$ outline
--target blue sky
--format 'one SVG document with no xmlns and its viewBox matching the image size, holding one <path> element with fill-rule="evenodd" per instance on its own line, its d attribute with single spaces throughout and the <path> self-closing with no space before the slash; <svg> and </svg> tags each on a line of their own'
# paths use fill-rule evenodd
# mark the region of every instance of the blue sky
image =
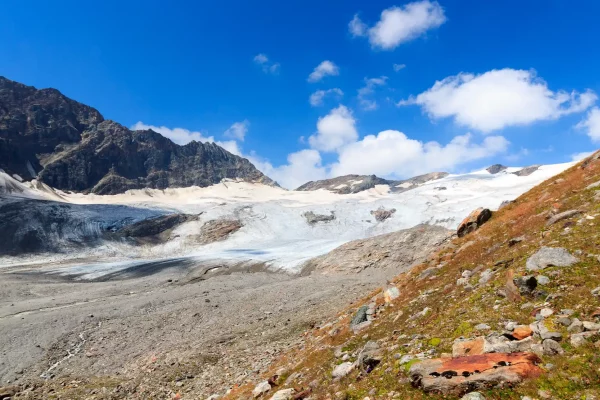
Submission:
<svg viewBox="0 0 600 400">
<path fill-rule="evenodd" d="M 594 51 L 600 32 L 596 19 L 600 6 L 596 1 L 503 1 L 453 0 L 405 2 L 397 1 L 259 1 L 177 2 L 176 6 L 157 1 L 8 1 L 0 15 L 0 75 L 37 87 L 55 87 L 72 98 L 98 108 L 104 116 L 130 127 L 152 126 L 181 143 L 192 139 L 214 140 L 251 160 L 261 169 L 288 187 L 342 173 L 373 173 L 388 177 L 402 177 L 434 170 L 465 171 L 498 162 L 515 165 L 569 161 L 574 154 L 594 150 L 600 139 L 600 112 L 596 107 L 600 87 L 600 59 Z"/>
</svg>

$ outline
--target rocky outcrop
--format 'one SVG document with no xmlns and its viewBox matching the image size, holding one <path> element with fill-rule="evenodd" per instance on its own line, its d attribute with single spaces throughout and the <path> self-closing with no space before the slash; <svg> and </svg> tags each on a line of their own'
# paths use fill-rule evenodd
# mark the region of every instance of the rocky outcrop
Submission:
<svg viewBox="0 0 600 400">
<path fill-rule="evenodd" d="M 381 207 L 376 210 L 372 210 L 370 213 L 378 222 L 382 222 L 391 217 L 396 211 L 397 210 L 393 208 L 391 209 L 386 209 L 382 207 Z"/>
<path fill-rule="evenodd" d="M 126 226 L 120 229 L 115 233 L 107 235 L 108 238 L 125 238 L 134 240 L 138 244 L 149 242 L 159 243 L 167 241 L 169 237 L 168 233 L 178 226 L 189 221 L 193 221 L 198 219 L 198 215 L 178 214 L 169 214 L 143 220 Z"/>
<path fill-rule="evenodd" d="M 491 174 L 496 174 L 507 169 L 507 167 L 501 164 L 495 164 L 485 169 Z"/>
<path fill-rule="evenodd" d="M 540 168 L 540 165 L 534 165 L 527 167 L 523 168 L 520 170 L 513 172 L 514 175 L 521 176 L 529 176 Z"/>
<path fill-rule="evenodd" d="M 324 255 L 312 259 L 304 264 L 303 273 L 313 272 L 326 274 L 341 273 L 357 273 L 370 268 L 376 268 L 381 270 L 398 271 L 404 269 L 421 260 L 444 243 L 450 236 L 452 232 L 441 227 L 429 225 L 417 225 L 416 227 L 387 234 L 379 235 L 371 238 L 352 241 L 343 245 Z"/>
<path fill-rule="evenodd" d="M 512 386 L 519 383 L 528 378 L 534 378 L 542 374 L 542 369 L 536 365 L 541 362 L 539 357 L 532 353 L 491 353 L 452 358 L 441 358 L 422 361 L 410 367 L 409 374 L 413 385 L 420 388 L 429 393 L 454 394 L 462 394 L 468 391 L 498 387 Z"/>
<path fill-rule="evenodd" d="M 490 219 L 492 214 L 490 210 L 486 208 L 478 208 L 470 213 L 459 225 L 457 229 L 457 236 L 462 237 L 478 229 L 482 225 Z"/>
<path fill-rule="evenodd" d="M 214 242 L 224 240 L 232 234 L 238 231 L 242 226 L 241 220 L 233 219 L 219 219 L 206 222 L 201 228 L 199 242 L 203 244 L 213 243 Z"/>
<path fill-rule="evenodd" d="M 311 211 L 309 211 L 302 214 L 302 215 L 306 220 L 309 225 L 314 225 L 321 222 L 326 223 L 335 220 L 335 214 L 333 210 L 329 215 L 323 214 L 317 214 Z"/>
<path fill-rule="evenodd" d="M 275 183 L 254 167 L 248 160 L 232 154 L 213 143 L 192 142 L 182 147 L 152 130 L 133 131 L 113 121 L 105 120 L 98 111 L 68 98 L 55 89 L 37 89 L 0 77 L 0 167 L 10 175 L 16 174 L 25 179 L 37 178 L 48 185 L 63 190 L 104 194 L 122 193 L 129 189 L 150 188 L 164 189 L 170 187 L 209 186 L 226 178 L 271 184 Z"/>
<path fill-rule="evenodd" d="M 324 189 L 339 194 L 345 194 L 356 193 L 373 188 L 377 185 L 389 185 L 391 192 L 402 192 L 417 187 L 422 184 L 432 180 L 441 179 L 449 174 L 445 172 L 434 172 L 417 176 L 404 180 L 389 180 L 378 177 L 374 175 L 347 175 L 334 178 L 316 181 L 311 181 L 304 184 L 296 189 L 298 191 L 311 191 L 320 189 Z"/>
</svg>

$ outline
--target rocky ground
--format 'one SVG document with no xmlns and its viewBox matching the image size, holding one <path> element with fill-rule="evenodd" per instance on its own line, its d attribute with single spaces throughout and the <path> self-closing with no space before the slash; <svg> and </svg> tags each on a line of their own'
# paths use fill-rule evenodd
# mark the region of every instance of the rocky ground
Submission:
<svg viewBox="0 0 600 400">
<path fill-rule="evenodd" d="M 223 393 L 228 389 L 255 380 L 278 355 L 303 342 L 302 332 L 321 323 L 325 317 L 349 305 L 365 292 L 382 286 L 390 278 L 408 266 L 412 259 L 396 263 L 394 268 L 371 268 L 368 273 L 298 276 L 266 272 L 262 265 L 225 268 L 191 265 L 189 260 L 138 267 L 120 274 L 103 276 L 101 281 L 80 281 L 44 273 L 48 266 L 4 269 L 0 283 L 0 382 L 18 394 L 16 398 L 47 398 L 55 395 L 61 398 L 169 398 L 180 393 L 200 398 Z"/>
</svg>

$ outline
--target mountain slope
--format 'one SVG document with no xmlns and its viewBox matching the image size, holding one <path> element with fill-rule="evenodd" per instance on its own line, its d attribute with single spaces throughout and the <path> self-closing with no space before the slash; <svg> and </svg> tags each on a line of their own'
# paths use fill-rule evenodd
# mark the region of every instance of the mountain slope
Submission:
<svg viewBox="0 0 600 400">
<path fill-rule="evenodd" d="M 411 189 L 421 184 L 434 180 L 443 178 L 449 175 L 447 172 L 434 172 L 417 176 L 404 180 L 389 180 L 378 177 L 374 175 L 346 175 L 328 179 L 316 181 L 310 181 L 302 185 L 295 190 L 300 191 L 312 191 L 322 189 L 328 190 L 335 193 L 344 194 L 358 193 L 373 188 L 377 185 L 388 185 L 392 191 L 399 192 Z"/>
<path fill-rule="evenodd" d="M 105 120 L 98 111 L 68 98 L 55 89 L 37 89 L 0 77 L 0 168 L 25 180 L 36 178 L 57 189 L 102 194 L 117 194 L 130 189 L 149 188 L 164 189 L 170 187 L 209 186 L 226 178 L 271 184 L 275 184 L 254 167 L 248 160 L 232 154 L 213 143 L 192 142 L 184 146 L 178 145 L 154 131 L 132 131 L 116 122 Z"/>
<path fill-rule="evenodd" d="M 600 372 L 596 367 L 600 362 L 597 349 L 600 344 L 600 258 L 598 251 L 600 244 L 600 156 L 599 152 L 581 163 L 537 186 L 494 214 L 491 220 L 476 231 L 461 238 L 456 238 L 443 249 L 429 256 L 425 263 L 395 278 L 390 285 L 370 294 L 350 308 L 304 332 L 304 340 L 296 349 L 285 354 L 262 376 L 273 382 L 263 397 L 270 398 L 276 391 L 289 390 L 300 398 L 381 399 L 458 399 L 466 392 L 478 389 L 483 399 L 591 399 L 600 396 Z M 224 398 L 245 399 L 260 381 L 233 390 Z M 425 376 L 421 375 L 432 365 L 449 366 Z M 355 325 L 362 312 L 366 323 Z M 493 368 L 486 370 L 485 363 L 492 361 Z M 497 360 L 516 360 L 515 365 Z"/>
</svg>

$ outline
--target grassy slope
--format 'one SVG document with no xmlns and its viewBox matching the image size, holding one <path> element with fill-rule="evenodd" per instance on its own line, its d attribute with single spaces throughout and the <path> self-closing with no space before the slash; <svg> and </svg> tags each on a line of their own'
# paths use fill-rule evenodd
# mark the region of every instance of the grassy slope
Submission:
<svg viewBox="0 0 600 400">
<path fill-rule="evenodd" d="M 394 281 L 402 295 L 390 305 L 383 307 L 370 327 L 355 336 L 348 328 L 352 313 L 356 308 L 346 310 L 333 319 L 334 325 L 305 332 L 306 344 L 281 358 L 266 377 L 285 369 L 278 382 L 296 371 L 303 376 L 292 385 L 297 389 L 307 388 L 309 383 L 316 387 L 312 398 L 322 399 L 331 398 L 362 399 L 371 392 L 370 398 L 428 399 L 442 396 L 427 395 L 410 386 L 406 377 L 407 365 L 400 366 L 393 354 L 435 350 L 435 357 L 444 352 L 451 353 L 453 339 L 486 334 L 475 330 L 474 325 L 484 322 L 500 332 L 505 322 L 513 320 L 523 324 L 534 322 L 531 307 L 521 308 L 523 304 L 530 303 L 534 306 L 546 305 L 557 311 L 568 308 L 575 310 L 575 316 L 582 320 L 591 320 L 590 314 L 600 306 L 600 300 L 589 292 L 600 285 L 600 188 L 586 189 L 588 185 L 600 180 L 600 161 L 597 155 L 532 189 L 510 205 L 495 213 L 492 219 L 476 232 L 454 241 L 452 245 L 431 256 L 429 262 L 397 277 Z M 543 376 L 513 389 L 493 390 L 484 393 L 487 399 L 521 399 L 525 394 L 539 399 L 538 389 L 545 390 L 555 399 L 590 399 L 592 394 L 600 397 L 600 351 L 591 340 L 588 345 L 575 349 L 570 346 L 566 329 L 554 326 L 564 334 L 561 344 L 566 351 L 563 356 L 544 357 L 542 365 L 555 364 Z M 541 272 L 552 280 L 544 288 L 551 296 L 547 301 L 524 297 L 514 302 L 498 295 L 497 291 L 504 286 L 509 274 L 526 275 L 525 261 L 542 246 L 564 247 L 581 260 L 571 268 L 548 268 Z M 365 344 L 369 340 L 377 340 L 386 351 L 384 361 L 369 374 L 360 376 L 356 370 L 338 382 L 331 381 L 331 370 L 342 361 L 334 356 L 335 346 L 342 346 L 343 350 L 351 352 Z M 493 279 L 485 285 L 478 285 L 479 272 L 471 278 L 476 288 L 470 292 L 455 283 L 465 269 L 482 271 L 489 268 L 495 271 Z M 548 213 L 580 209 L 585 214 L 546 227 Z M 419 273 L 428 267 L 445 264 L 432 279 L 417 280 Z M 249 398 L 253 385 L 246 385 L 232 391 L 228 398 Z M 432 311 L 424 317 L 412 320 L 408 318 L 428 306 Z M 374 296 L 382 304 L 381 296 L 376 292 L 370 294 L 357 306 L 371 302 Z M 524 235 L 524 241 L 509 247 L 508 239 Z M 413 334 L 423 335 L 423 339 L 411 340 Z M 330 336 L 330 331 L 337 327 L 340 332 Z M 287 387 L 282 383 L 278 389 Z M 409 347 L 401 346 L 410 342 Z"/>
</svg>

